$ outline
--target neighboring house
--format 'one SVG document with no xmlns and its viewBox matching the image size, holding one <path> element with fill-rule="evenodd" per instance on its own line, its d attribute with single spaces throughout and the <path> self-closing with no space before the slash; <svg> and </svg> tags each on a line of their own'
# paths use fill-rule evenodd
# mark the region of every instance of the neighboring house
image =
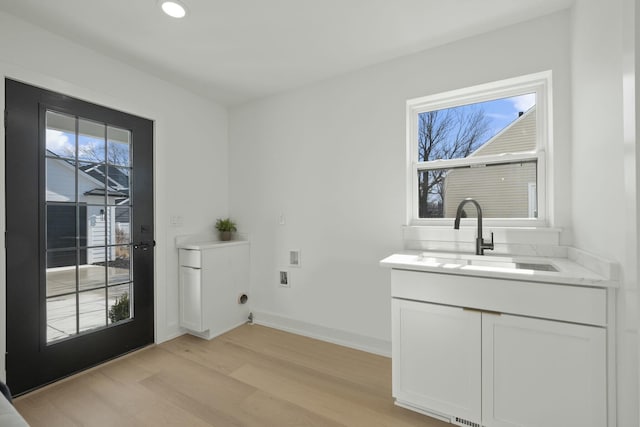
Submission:
<svg viewBox="0 0 640 427">
<path fill-rule="evenodd" d="M 449 170 L 443 184 L 444 204 L 444 218 L 455 217 L 458 204 L 465 198 L 470 197 L 475 199 L 481 204 L 484 217 L 501 218 L 528 218 L 537 216 L 536 182 L 537 180 L 535 163 L 517 163 L 519 164 L 499 165 Z M 534 106 L 515 120 L 474 152 L 469 157 L 528 151 L 533 151 L 536 147 L 536 111 Z M 469 209 L 469 216 L 476 216 L 475 209 Z"/>
<path fill-rule="evenodd" d="M 49 150 L 46 167 L 47 181 L 46 195 L 47 205 L 47 249 L 74 247 L 77 233 L 80 237 L 80 246 L 90 247 L 79 252 L 78 265 L 109 261 L 116 259 L 115 247 L 106 250 L 106 246 L 118 243 L 116 230 L 124 231 L 128 236 L 130 219 L 128 206 L 129 200 L 128 177 L 117 168 L 109 168 L 108 186 L 105 185 L 105 166 L 91 164 L 78 167 L 78 210 L 75 204 L 75 168 L 73 162 L 56 156 Z M 47 268 L 76 265 L 75 251 L 48 251 Z M 76 230 L 76 215 L 79 215 L 79 230 Z"/>
</svg>

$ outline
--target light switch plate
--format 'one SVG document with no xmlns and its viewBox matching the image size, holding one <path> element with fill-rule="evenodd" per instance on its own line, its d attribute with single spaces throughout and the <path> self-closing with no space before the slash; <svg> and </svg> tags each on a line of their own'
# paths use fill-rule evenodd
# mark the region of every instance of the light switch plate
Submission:
<svg viewBox="0 0 640 427">
<path fill-rule="evenodd" d="M 171 216 L 170 217 L 170 225 L 174 226 L 175 227 L 182 226 L 183 224 L 183 217 L 179 215 L 173 215 Z"/>
</svg>

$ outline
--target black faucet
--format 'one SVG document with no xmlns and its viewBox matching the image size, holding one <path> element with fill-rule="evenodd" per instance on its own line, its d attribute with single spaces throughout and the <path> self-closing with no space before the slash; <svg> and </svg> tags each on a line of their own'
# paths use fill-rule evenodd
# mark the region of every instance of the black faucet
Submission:
<svg viewBox="0 0 640 427">
<path fill-rule="evenodd" d="M 476 207 L 477 213 L 477 227 L 476 250 L 476 255 L 484 255 L 484 249 L 492 250 L 494 249 L 493 232 L 491 232 L 491 243 L 485 243 L 483 238 L 482 227 L 482 211 L 480 206 L 478 202 L 472 198 L 466 198 L 462 200 L 458 206 L 455 220 L 454 225 L 454 229 L 459 229 L 460 225 L 460 221 L 463 210 L 464 205 L 468 203 L 472 203 Z"/>
</svg>

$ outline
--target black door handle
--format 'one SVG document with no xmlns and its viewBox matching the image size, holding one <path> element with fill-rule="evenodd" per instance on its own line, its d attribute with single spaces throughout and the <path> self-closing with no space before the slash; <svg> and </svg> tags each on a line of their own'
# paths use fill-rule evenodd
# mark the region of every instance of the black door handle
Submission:
<svg viewBox="0 0 640 427">
<path fill-rule="evenodd" d="M 145 241 L 134 244 L 133 247 L 135 249 L 142 249 L 143 251 L 147 251 L 149 248 L 157 246 L 156 245 L 155 239 L 151 241 Z"/>
</svg>

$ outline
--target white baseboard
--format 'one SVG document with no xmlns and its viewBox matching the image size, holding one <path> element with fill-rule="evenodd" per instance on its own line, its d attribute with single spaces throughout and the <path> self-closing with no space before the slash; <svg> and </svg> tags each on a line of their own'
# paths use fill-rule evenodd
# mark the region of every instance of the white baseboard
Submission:
<svg viewBox="0 0 640 427">
<path fill-rule="evenodd" d="M 181 328 L 180 329 L 174 330 L 170 332 L 166 333 L 161 336 L 157 335 L 155 344 L 160 344 L 164 342 L 166 342 L 183 335 L 187 333 L 187 331 Z"/>
<path fill-rule="evenodd" d="M 203 332 L 198 332 L 185 329 L 185 333 L 195 336 L 202 339 L 211 340 L 230 331 L 239 327 L 247 323 L 247 319 L 242 321 L 221 330 L 211 331 L 212 330 L 207 330 Z"/>
<path fill-rule="evenodd" d="M 254 323 L 296 334 L 371 353 L 387 357 L 391 357 L 391 342 L 337 329 L 317 325 L 267 312 L 253 311 L 254 319 Z"/>
</svg>

